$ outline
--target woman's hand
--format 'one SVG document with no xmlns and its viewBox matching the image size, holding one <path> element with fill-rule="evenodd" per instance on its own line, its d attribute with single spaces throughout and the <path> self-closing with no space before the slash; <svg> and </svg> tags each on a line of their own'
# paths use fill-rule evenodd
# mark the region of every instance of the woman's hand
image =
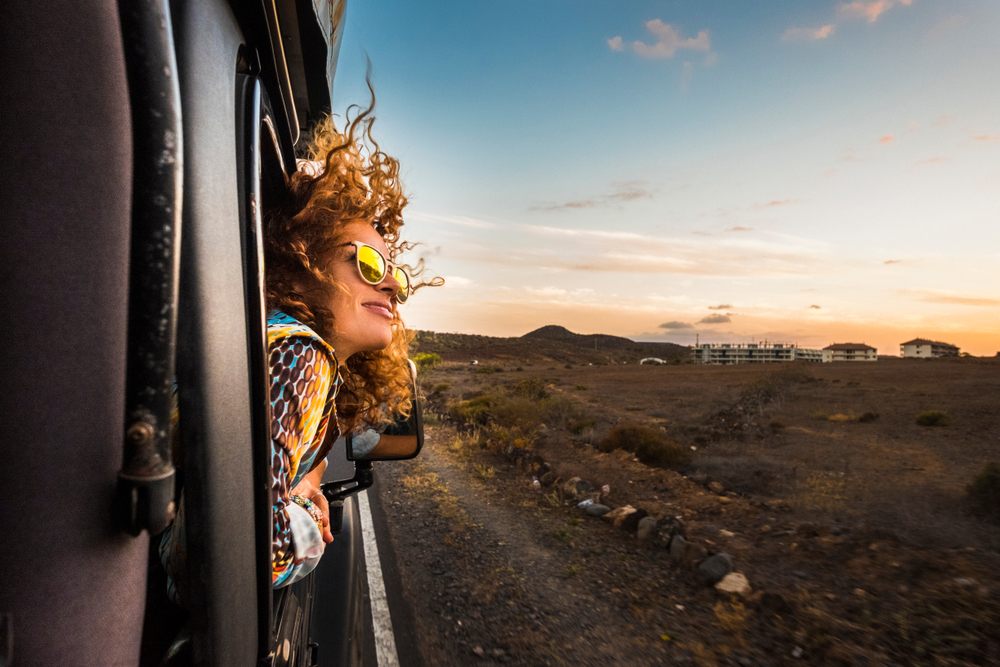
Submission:
<svg viewBox="0 0 1000 667">
<path fill-rule="evenodd" d="M 321 489 L 322 479 L 328 464 L 325 459 L 303 477 L 297 485 L 289 491 L 291 495 L 297 495 L 312 501 L 322 512 L 323 520 L 320 527 L 324 543 L 330 543 L 335 539 L 330 529 L 329 504 Z"/>
</svg>

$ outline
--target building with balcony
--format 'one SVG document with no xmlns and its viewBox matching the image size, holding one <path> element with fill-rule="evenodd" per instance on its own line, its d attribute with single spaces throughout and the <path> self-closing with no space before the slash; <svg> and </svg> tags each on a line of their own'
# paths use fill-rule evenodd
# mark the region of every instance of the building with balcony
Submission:
<svg viewBox="0 0 1000 667">
<path fill-rule="evenodd" d="M 901 356 L 905 358 L 930 358 L 953 357 L 959 356 L 959 347 L 948 343 L 918 338 L 900 344 Z"/>
<path fill-rule="evenodd" d="M 863 343 L 836 343 L 823 348 L 824 361 L 835 362 L 845 361 L 860 362 L 877 361 L 878 357 L 876 348 Z"/>
<path fill-rule="evenodd" d="M 762 342 L 760 343 L 732 344 L 728 343 L 710 344 L 697 344 L 691 348 L 693 361 L 697 363 L 718 365 L 791 362 L 796 361 L 823 362 L 824 358 L 823 350 L 804 348 L 791 344 Z"/>
</svg>

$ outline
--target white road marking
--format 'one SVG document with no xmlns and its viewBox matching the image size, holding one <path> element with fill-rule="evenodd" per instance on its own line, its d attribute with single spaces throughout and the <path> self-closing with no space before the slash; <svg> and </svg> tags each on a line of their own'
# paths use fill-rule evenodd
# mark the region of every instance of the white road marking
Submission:
<svg viewBox="0 0 1000 667">
<path fill-rule="evenodd" d="M 381 667 L 399 667 L 399 662 L 391 619 L 381 567 L 367 490 L 358 493 L 359 509 L 372 617 L 377 663 Z"/>
</svg>

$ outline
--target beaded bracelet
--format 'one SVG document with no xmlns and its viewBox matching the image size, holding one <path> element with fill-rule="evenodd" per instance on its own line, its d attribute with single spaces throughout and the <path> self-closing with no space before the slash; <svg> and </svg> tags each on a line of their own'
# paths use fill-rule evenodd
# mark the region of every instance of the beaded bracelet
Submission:
<svg viewBox="0 0 1000 667">
<path fill-rule="evenodd" d="M 322 512 L 318 506 L 310 500 L 302 496 L 296 495 L 291 495 L 290 498 L 294 503 L 304 508 L 310 515 L 319 527 L 321 532 L 323 529 L 324 517 Z"/>
</svg>

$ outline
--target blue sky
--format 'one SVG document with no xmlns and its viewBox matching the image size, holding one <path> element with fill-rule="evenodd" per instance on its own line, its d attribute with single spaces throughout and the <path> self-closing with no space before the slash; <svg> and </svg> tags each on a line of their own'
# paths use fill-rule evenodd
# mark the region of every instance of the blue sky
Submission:
<svg viewBox="0 0 1000 667">
<path fill-rule="evenodd" d="M 364 57 L 372 58 L 378 97 L 377 138 L 400 159 L 410 201 L 407 235 L 420 241 L 431 269 L 449 280 L 445 288 L 423 290 L 406 307 L 410 327 L 512 336 L 551 322 L 576 330 L 675 342 L 769 339 L 812 345 L 861 340 L 894 354 L 899 342 L 918 335 L 946 339 L 980 355 L 1000 350 L 1000 84 L 1000 5 L 992 2 L 872 0 L 853 2 L 369 2 L 349 2 L 335 93 L 339 112 L 350 102 L 365 102 Z"/>
</svg>

